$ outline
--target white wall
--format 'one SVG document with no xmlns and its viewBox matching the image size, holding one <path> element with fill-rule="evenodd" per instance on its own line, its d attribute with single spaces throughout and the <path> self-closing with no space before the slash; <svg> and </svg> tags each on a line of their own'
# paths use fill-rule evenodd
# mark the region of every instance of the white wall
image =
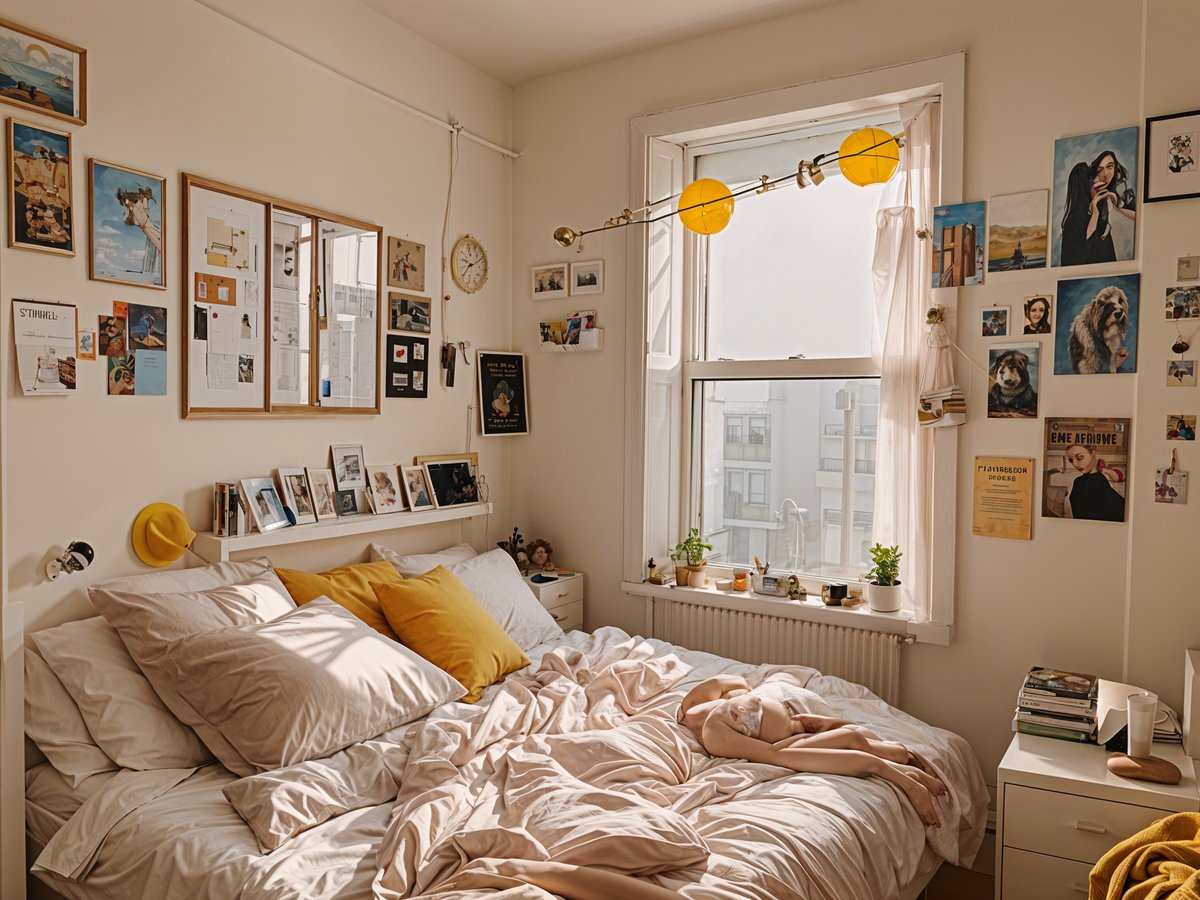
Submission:
<svg viewBox="0 0 1200 900">
<path fill-rule="evenodd" d="M 528 265 L 573 257 L 549 238 L 555 226 L 594 227 L 640 198 L 628 198 L 628 122 L 636 115 L 964 50 L 967 55 L 963 199 L 1050 187 L 1054 138 L 1142 123 L 1143 116 L 1195 108 L 1191 81 L 1179 78 L 1176 60 L 1188 58 L 1186 36 L 1200 26 L 1200 8 L 1186 0 L 1154 0 L 1144 44 L 1142 4 L 1094 0 L 1083 18 L 1073 5 L 1020 0 L 993 8 L 942 0 L 849 0 L 835 5 L 524 83 L 514 91 L 514 138 L 525 154 L 514 166 L 513 330 L 515 347 L 536 354 L 536 322 L 560 317 L 582 299 L 535 303 L 528 298 Z M 1012 273 L 959 292 L 960 318 L 973 323 L 984 305 L 1019 306 L 1023 295 L 1056 289 L 1057 278 L 1142 270 L 1144 314 L 1137 376 L 1042 378 L 1042 414 L 1133 416 L 1135 441 L 1129 524 L 1036 519 L 1032 543 L 970 536 L 971 460 L 977 454 L 1041 456 L 1043 422 L 985 419 L 986 375 L 976 370 L 969 377 L 970 422 L 961 430 L 957 557 L 957 637 L 952 647 L 919 645 L 906 651 L 902 703 L 908 711 L 966 736 L 990 777 L 1009 740 L 1009 723 L 1021 675 L 1032 664 L 1054 664 L 1140 682 L 1177 706 L 1182 696 L 1182 649 L 1200 645 L 1193 567 L 1188 566 L 1200 501 L 1176 509 L 1151 503 L 1152 469 L 1170 458 L 1162 432 L 1168 406 L 1200 407 L 1196 392 L 1168 392 L 1163 375 L 1173 328 L 1156 317 L 1177 256 L 1194 250 L 1198 207 L 1194 201 L 1142 207 L 1138 261 L 1104 267 Z M 589 625 L 615 624 L 636 632 L 645 626 L 641 603 L 620 594 L 624 344 L 628 324 L 624 316 L 625 237 L 619 232 L 587 237 L 583 257 L 607 260 L 606 294 L 586 298 L 607 330 L 603 353 L 532 356 L 536 429 L 514 457 L 514 516 L 525 532 L 551 535 L 562 559 L 589 574 Z M 986 345 L 964 326 L 961 346 L 975 361 L 986 361 Z M 1181 466 L 1195 470 L 1200 460 L 1194 445 L 1181 445 Z M 1144 93 L 1140 82 L 1143 52 L 1148 60 Z"/>
<path fill-rule="evenodd" d="M 21 603 L 29 630 L 90 613 L 83 588 L 105 577 L 145 570 L 132 554 L 128 533 L 137 510 L 155 500 L 181 505 L 194 528 L 207 530 L 213 481 L 266 474 L 283 465 L 327 465 L 330 443 L 362 442 L 369 464 L 409 462 L 414 454 L 464 450 L 474 368 L 459 367 L 456 388 L 442 388 L 434 352 L 428 400 L 382 400 L 382 415 L 295 420 L 189 421 L 181 420 L 180 172 L 188 171 L 373 222 L 426 244 L 428 293 L 438 296 L 441 233 L 449 165 L 450 135 L 228 24 L 189 0 L 64 0 L 51 6 L 26 5 L 5 14 L 88 49 L 88 124 L 71 130 L 78 255 L 72 259 L 20 250 L 0 250 L 4 381 L 4 444 L 8 462 L 4 512 L 7 523 L 5 619 L 13 622 Z M 510 141 L 511 90 L 356 2 L 327 3 L 314 0 L 220 1 L 223 8 L 291 46 L 443 120 L 455 114 L 466 129 L 502 145 Z M 11 347 L 9 300 L 18 296 L 78 303 L 81 321 L 92 323 L 118 299 L 168 307 L 169 394 L 164 397 L 106 397 L 104 361 L 79 361 L 77 395 L 62 400 L 20 397 Z M 93 156 L 167 177 L 168 291 L 92 283 L 87 278 L 86 158 Z M 470 230 L 490 249 L 492 277 L 474 297 L 452 290 L 453 338 L 505 350 L 509 339 L 510 162 L 494 152 L 463 139 L 448 239 Z M 509 518 L 508 443 L 496 441 L 476 445 L 497 506 L 492 529 L 499 533 Z M 87 539 L 96 549 L 96 562 L 86 573 L 47 583 L 42 568 L 70 539 Z M 314 552 L 302 544 L 276 556 L 284 564 L 319 566 L 361 559 L 367 541 L 352 540 Z M 425 547 L 467 539 L 481 547 L 490 542 L 482 520 L 403 535 L 394 543 Z M 3 896 L 16 896 L 21 835 L 9 825 L 21 807 L 5 793 Z M 0 747 L 5 789 L 20 791 L 20 693 L 4 712 L 5 727 L 17 722 L 16 737 Z M 19 643 L 6 649 L 6 679 L 13 685 L 20 664 Z M 4 106 L 2 112 L 53 126 L 59 123 Z M 441 339 L 441 319 L 435 302 L 433 346 Z"/>
</svg>

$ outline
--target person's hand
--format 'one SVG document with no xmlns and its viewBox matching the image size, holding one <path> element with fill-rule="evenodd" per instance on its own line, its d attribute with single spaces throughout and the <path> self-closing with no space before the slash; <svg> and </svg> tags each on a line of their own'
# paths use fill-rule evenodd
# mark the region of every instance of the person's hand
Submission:
<svg viewBox="0 0 1200 900">
<path fill-rule="evenodd" d="M 1105 190 L 1101 190 L 1093 195 L 1090 206 L 1093 213 L 1098 211 L 1100 203 L 1107 199 L 1112 203 L 1116 200 L 1115 194 Z"/>
</svg>

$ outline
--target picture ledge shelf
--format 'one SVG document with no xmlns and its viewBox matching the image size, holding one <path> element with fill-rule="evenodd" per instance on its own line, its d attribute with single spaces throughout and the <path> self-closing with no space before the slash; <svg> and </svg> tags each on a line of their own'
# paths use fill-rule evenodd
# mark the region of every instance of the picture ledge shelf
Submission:
<svg viewBox="0 0 1200 900">
<path fill-rule="evenodd" d="M 593 328 L 580 333 L 580 340 L 578 344 L 557 344 L 552 341 L 544 341 L 540 343 L 539 348 L 541 352 L 552 353 L 567 353 L 597 351 L 602 350 L 604 344 L 603 329 Z"/>
<path fill-rule="evenodd" d="M 264 533 L 259 532 L 233 537 L 216 537 L 210 532 L 198 533 L 191 548 L 209 563 L 228 561 L 234 553 L 332 538 L 374 533 L 471 518 L 492 513 L 492 503 L 473 503 L 428 510 L 408 511 L 378 515 L 365 514 L 309 524 L 286 527 Z"/>
</svg>

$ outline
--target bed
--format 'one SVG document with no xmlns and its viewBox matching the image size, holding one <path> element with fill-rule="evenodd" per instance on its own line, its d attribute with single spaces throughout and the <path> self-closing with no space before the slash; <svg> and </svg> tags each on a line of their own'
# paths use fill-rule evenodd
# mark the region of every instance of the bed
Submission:
<svg viewBox="0 0 1200 900">
<path fill-rule="evenodd" d="M 477 703 L 442 702 L 423 715 L 330 754 L 240 776 L 220 764 L 112 769 L 72 780 L 47 761 L 26 772 L 26 821 L 30 842 L 40 850 L 31 872 L 65 898 L 339 898 L 464 897 L 547 898 L 539 887 L 479 890 L 477 876 L 502 858 L 554 859 L 610 867 L 693 898 L 907 898 L 943 861 L 970 866 L 984 833 L 988 798 L 978 763 L 965 741 L 890 707 L 860 686 L 801 667 L 756 667 L 602 627 L 593 633 L 561 633 L 522 649 L 529 663 L 487 687 Z M 928 759 L 949 790 L 938 802 L 943 826 L 926 828 L 899 790 L 880 780 L 798 774 L 767 765 L 709 758 L 676 718 L 679 702 L 692 686 L 716 673 L 740 673 L 751 683 L 812 690 L 838 716 L 863 723 L 886 739 L 903 741 Z M 522 627 L 484 603 L 494 618 L 515 635 Z"/>
</svg>

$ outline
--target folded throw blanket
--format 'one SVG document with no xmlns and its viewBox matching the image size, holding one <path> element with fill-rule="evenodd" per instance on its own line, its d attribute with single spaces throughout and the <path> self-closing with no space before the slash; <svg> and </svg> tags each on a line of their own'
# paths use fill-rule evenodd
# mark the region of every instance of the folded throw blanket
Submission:
<svg viewBox="0 0 1200 900">
<path fill-rule="evenodd" d="M 1097 863 L 1090 875 L 1089 900 L 1200 900 L 1200 813 L 1179 813 L 1159 820 L 1111 849 Z"/>
</svg>

